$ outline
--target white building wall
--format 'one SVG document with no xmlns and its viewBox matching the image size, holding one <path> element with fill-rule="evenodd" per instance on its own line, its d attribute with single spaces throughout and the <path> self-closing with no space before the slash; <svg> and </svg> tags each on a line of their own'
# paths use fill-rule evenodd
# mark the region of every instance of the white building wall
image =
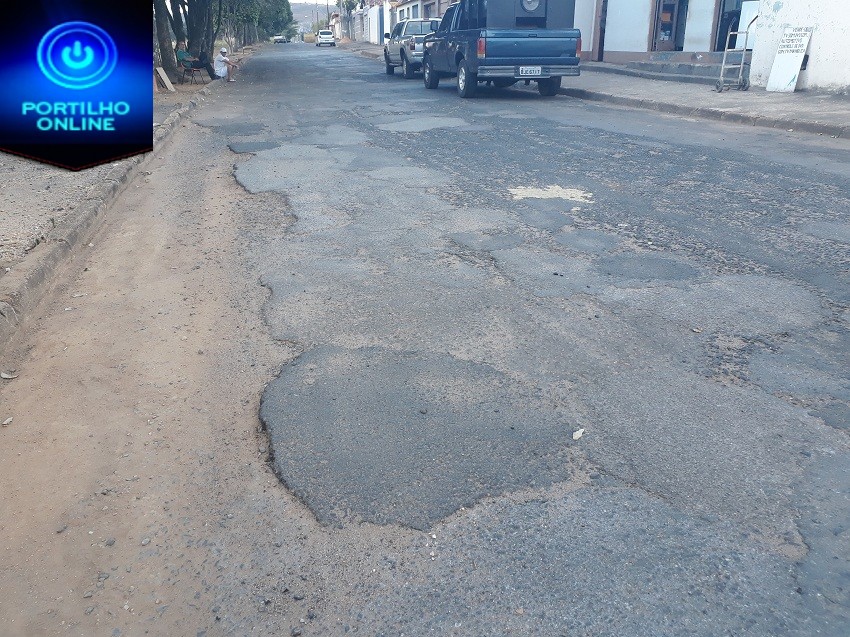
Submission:
<svg viewBox="0 0 850 637">
<path fill-rule="evenodd" d="M 423 3 L 419 0 L 409 2 L 405 2 L 398 5 L 397 9 L 399 16 L 403 15 L 405 20 L 412 17 L 412 6 L 418 6 L 417 15 L 420 19 L 423 15 L 422 7 Z M 401 16 L 398 20 L 402 19 Z"/>
<path fill-rule="evenodd" d="M 608 0 L 607 19 L 605 37 L 605 51 L 625 51 L 646 52 L 648 48 L 648 36 L 651 26 L 652 0 Z M 583 49 L 585 44 L 583 39 Z"/>
<path fill-rule="evenodd" d="M 350 36 L 352 40 L 357 41 L 363 40 L 363 11 L 359 9 L 351 13 L 351 28 L 352 32 Z"/>
<path fill-rule="evenodd" d="M 383 35 L 380 31 L 380 13 L 384 8 L 381 6 L 373 6 L 368 9 L 367 16 L 367 38 L 370 43 L 377 44 L 383 43 Z"/>
<path fill-rule="evenodd" d="M 850 91 L 850 0 L 787 1 L 761 0 L 759 17 L 755 25 L 757 42 L 753 51 L 750 79 L 754 85 L 766 86 L 775 55 L 785 27 L 790 26 L 814 26 L 808 51 L 810 57 L 806 71 L 801 72 L 797 88 L 806 88 L 839 91 Z"/>
<path fill-rule="evenodd" d="M 383 34 L 392 30 L 391 26 L 392 20 L 392 14 L 393 12 L 389 2 L 382 3 L 381 8 L 383 12 L 383 23 L 384 27 L 382 32 L 380 34 L 381 38 L 379 41 L 382 45 L 385 41 Z"/>
<path fill-rule="evenodd" d="M 329 28 L 333 31 L 335 39 L 340 40 L 342 37 L 342 28 L 341 19 L 338 17 L 332 17 L 330 21 Z"/>
<path fill-rule="evenodd" d="M 596 0 L 576 0 L 575 9 L 575 17 L 574 26 L 580 30 L 582 35 L 582 51 L 590 52 L 592 50 L 595 20 L 596 18 Z"/>
<path fill-rule="evenodd" d="M 683 51 L 702 52 L 709 52 L 713 50 L 711 37 L 715 15 L 717 9 L 715 0 L 689 0 L 683 47 Z"/>
</svg>

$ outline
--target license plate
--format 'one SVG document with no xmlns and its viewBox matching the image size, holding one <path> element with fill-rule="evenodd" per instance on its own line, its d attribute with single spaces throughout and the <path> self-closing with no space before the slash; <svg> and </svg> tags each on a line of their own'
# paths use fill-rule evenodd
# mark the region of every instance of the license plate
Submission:
<svg viewBox="0 0 850 637">
<path fill-rule="evenodd" d="M 538 66 L 520 66 L 519 69 L 519 76 L 540 76 L 542 73 L 542 67 Z"/>
</svg>

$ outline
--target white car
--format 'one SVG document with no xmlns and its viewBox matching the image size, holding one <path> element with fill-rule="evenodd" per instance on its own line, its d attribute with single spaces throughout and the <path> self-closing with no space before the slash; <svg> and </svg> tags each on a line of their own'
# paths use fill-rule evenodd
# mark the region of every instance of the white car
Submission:
<svg viewBox="0 0 850 637">
<path fill-rule="evenodd" d="M 317 35 L 316 40 L 316 46 L 320 46 L 326 44 L 332 46 L 336 46 L 336 44 L 332 30 L 320 30 Z"/>
</svg>

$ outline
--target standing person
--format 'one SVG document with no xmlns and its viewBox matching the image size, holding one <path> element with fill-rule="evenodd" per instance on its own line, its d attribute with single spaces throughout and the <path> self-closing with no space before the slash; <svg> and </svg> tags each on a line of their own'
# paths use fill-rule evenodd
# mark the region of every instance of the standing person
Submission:
<svg viewBox="0 0 850 637">
<path fill-rule="evenodd" d="M 198 58 L 193 57 L 188 53 L 185 40 L 177 43 L 176 57 L 179 64 L 186 68 L 206 69 L 209 75 L 210 79 L 216 79 L 216 75 L 206 53 L 202 52 Z"/>
<path fill-rule="evenodd" d="M 239 67 L 236 63 L 231 61 L 227 56 L 227 49 L 222 47 L 214 62 L 216 76 L 223 78 L 227 78 L 227 81 L 233 82 L 236 80 L 232 76 L 234 70 Z"/>
</svg>

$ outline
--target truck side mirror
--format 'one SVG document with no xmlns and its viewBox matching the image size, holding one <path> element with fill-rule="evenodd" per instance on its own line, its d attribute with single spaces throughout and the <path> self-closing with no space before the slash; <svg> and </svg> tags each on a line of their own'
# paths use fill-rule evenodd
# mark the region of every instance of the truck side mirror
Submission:
<svg viewBox="0 0 850 637">
<path fill-rule="evenodd" d="M 384 36 L 385 39 L 390 39 L 390 33 L 385 33 Z"/>
</svg>

